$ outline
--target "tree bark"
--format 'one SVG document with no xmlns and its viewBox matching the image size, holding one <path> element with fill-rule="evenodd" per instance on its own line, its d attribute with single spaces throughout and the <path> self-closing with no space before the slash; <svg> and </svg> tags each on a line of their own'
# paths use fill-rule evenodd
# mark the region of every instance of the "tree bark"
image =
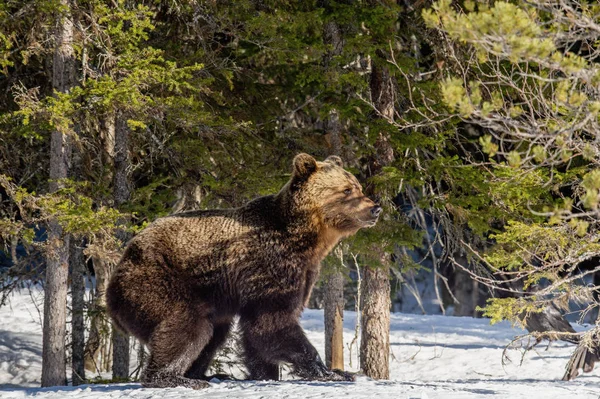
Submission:
<svg viewBox="0 0 600 399">
<path fill-rule="evenodd" d="M 335 271 L 328 276 L 325 283 L 324 304 L 325 344 L 325 359 L 327 368 L 344 370 L 343 344 L 343 321 L 344 299 L 343 291 L 344 285 L 344 275 L 339 271 Z"/>
<path fill-rule="evenodd" d="M 44 308 L 42 357 L 42 372 L 41 385 L 45 387 L 66 384 L 66 362 L 65 349 L 66 327 L 66 310 L 69 252 L 69 237 L 64 235 L 61 227 L 56 220 L 50 220 L 48 228 L 48 247 L 46 259 L 46 274 Z M 60 92 L 68 92 L 75 84 L 75 61 L 73 47 L 73 22 L 71 14 L 70 4 L 69 0 L 60 0 L 64 11 L 57 19 L 57 26 L 55 35 L 56 43 L 53 60 L 53 74 L 52 81 L 54 89 Z M 50 164 L 50 180 L 49 188 L 51 192 L 57 191 L 61 184 L 60 180 L 68 177 L 71 151 L 69 137 L 59 130 L 52 132 L 51 139 Z"/>
<path fill-rule="evenodd" d="M 110 324 L 105 312 L 106 304 L 105 293 L 111 273 L 111 264 L 98 256 L 92 256 L 95 275 L 95 286 L 91 309 L 90 331 L 87 343 L 85 349 L 85 369 L 97 373 L 99 373 L 110 370 L 112 362 Z M 102 158 L 104 166 L 109 172 L 106 177 L 106 184 L 109 184 L 114 177 L 115 139 L 115 135 L 116 117 L 114 112 L 110 112 L 103 119 L 101 137 L 103 148 Z"/>
<path fill-rule="evenodd" d="M 328 368 L 344 370 L 343 343 L 344 278 L 343 272 L 337 269 L 327 275 L 324 286 L 324 311 L 325 343 L 325 361 Z M 327 66 L 333 56 L 341 54 L 343 47 L 343 39 L 338 25 L 334 22 L 328 22 L 324 28 L 324 43 L 332 45 L 331 49 L 325 56 L 324 62 Z M 341 125 L 338 111 L 334 109 L 330 112 L 327 122 L 327 134 L 329 137 L 330 151 L 330 155 L 341 155 L 341 148 L 342 144 L 341 135 Z"/>
<path fill-rule="evenodd" d="M 325 361 L 328 368 L 344 370 L 343 351 L 343 321 L 344 299 L 344 276 L 342 270 L 337 269 L 327 274 L 324 286 L 324 316 L 325 338 Z M 327 127 L 330 138 L 331 149 L 330 153 L 333 155 L 340 155 L 341 151 L 341 126 L 337 110 L 331 110 L 328 120 Z"/>
<path fill-rule="evenodd" d="M 83 252 L 83 240 L 76 240 L 72 239 L 71 243 L 70 256 L 69 262 L 71 266 L 72 280 L 71 284 L 72 306 L 72 383 L 74 386 L 82 384 L 85 380 L 84 354 L 85 346 L 85 326 L 84 322 L 85 288 L 85 274 L 86 270 L 85 259 Z"/>
<path fill-rule="evenodd" d="M 18 236 L 17 237 L 16 235 L 11 237 L 10 249 L 12 265 L 15 266 L 17 265 L 18 261 L 17 249 L 19 241 Z"/>
<path fill-rule="evenodd" d="M 390 309 L 391 303 L 390 298 L 389 267 L 374 268 L 365 266 L 363 273 L 363 287 L 361 311 L 362 315 L 362 325 L 360 355 L 361 368 L 364 374 L 374 379 L 389 379 L 389 349 Z"/>
<path fill-rule="evenodd" d="M 380 116 L 388 120 L 393 120 L 395 111 L 395 88 L 388 69 L 377 62 L 373 62 L 370 83 L 371 99 L 376 109 Z M 386 162 L 393 160 L 393 156 L 387 156 L 379 160 Z M 385 148 L 380 147 L 376 148 L 379 152 Z"/>
<path fill-rule="evenodd" d="M 129 166 L 128 146 L 129 148 L 129 130 L 125 118 L 121 113 L 117 113 L 115 124 L 114 157 L 114 177 L 113 181 L 114 199 L 115 207 L 119 207 L 124 203 L 129 200 L 131 193 L 130 181 L 127 169 Z M 112 328 L 113 334 L 112 342 L 113 346 L 113 354 L 112 371 L 114 380 L 126 380 L 129 376 L 129 366 L 130 356 L 129 335 L 121 331 L 113 324 Z M 124 244 L 128 242 L 131 237 L 125 230 L 119 230 L 116 235 Z"/>
<path fill-rule="evenodd" d="M 458 302 L 455 306 L 454 316 L 463 316 L 476 317 L 476 308 L 478 305 L 478 289 L 477 282 L 471 278 L 469 274 L 461 270 L 454 270 L 454 281 L 453 292 Z"/>
<path fill-rule="evenodd" d="M 95 290 L 90 312 L 91 316 L 89 337 L 85 349 L 85 358 L 84 356 L 85 369 L 96 373 L 100 373 L 111 369 L 111 363 L 112 357 L 110 354 L 111 342 L 110 337 L 109 322 L 105 312 L 106 304 L 105 294 L 108 283 L 111 270 L 109 264 L 99 257 L 92 257 L 93 261 L 95 276 Z"/>
<path fill-rule="evenodd" d="M 388 257 L 382 249 L 373 247 L 373 252 L 379 252 L 379 260 L 380 266 L 376 268 L 366 266 L 363 272 L 364 278 L 361 296 L 363 300 L 362 309 L 362 330 L 360 356 L 361 368 L 366 375 L 375 379 L 389 379 L 389 340 L 390 318 L 390 297 L 389 264 Z M 387 69 L 373 61 L 370 82 L 371 98 L 380 117 L 394 119 L 394 102 L 395 92 L 393 82 Z M 375 143 L 375 154 L 368 161 L 368 177 L 377 175 L 383 167 L 393 162 L 394 158 L 393 150 L 388 136 L 381 133 Z M 372 184 L 366 188 L 367 195 L 373 196 L 377 194 Z"/>
<path fill-rule="evenodd" d="M 71 353 L 72 385 L 76 386 L 85 383 L 85 368 L 84 364 L 85 348 L 85 296 L 87 267 L 84 252 L 86 241 L 83 237 L 71 236 L 70 247 L 69 262 L 71 274 Z M 71 141 L 72 153 L 72 159 L 70 171 L 71 178 L 74 180 L 85 180 L 83 160 L 84 152 L 83 148 L 78 145 L 77 136 L 73 136 Z M 77 135 L 80 131 L 79 127 L 76 123 L 74 129 Z"/>
</svg>

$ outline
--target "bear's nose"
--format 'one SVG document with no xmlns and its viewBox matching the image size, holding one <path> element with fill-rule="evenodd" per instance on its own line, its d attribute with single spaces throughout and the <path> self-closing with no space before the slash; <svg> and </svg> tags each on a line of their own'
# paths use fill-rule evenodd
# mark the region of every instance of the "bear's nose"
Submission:
<svg viewBox="0 0 600 399">
<path fill-rule="evenodd" d="M 382 211 L 382 207 L 377 205 L 371 209 L 371 213 L 373 217 L 378 217 Z"/>
</svg>

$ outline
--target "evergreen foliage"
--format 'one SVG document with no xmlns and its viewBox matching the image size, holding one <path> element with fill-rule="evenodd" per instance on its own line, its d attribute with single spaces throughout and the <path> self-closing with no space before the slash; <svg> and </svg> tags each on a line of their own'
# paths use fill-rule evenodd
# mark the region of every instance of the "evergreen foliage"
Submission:
<svg viewBox="0 0 600 399">
<path fill-rule="evenodd" d="M 444 33 L 460 56 L 454 59 L 455 67 L 441 83 L 442 100 L 453 116 L 478 128 L 479 147 L 484 155 L 471 165 L 487 176 L 487 208 L 494 211 L 498 229 L 487 229 L 489 245 L 478 251 L 493 277 L 488 283 L 501 288 L 503 279 L 511 281 L 511 291 L 523 299 L 492 299 L 485 312 L 494 320 L 506 319 L 517 320 L 522 313 L 544 308 L 546 302 L 553 301 L 568 305 L 568 300 L 588 302 L 599 287 L 592 284 L 576 285 L 579 264 L 596 258 L 598 251 L 597 216 L 598 194 L 597 146 L 598 124 L 598 90 L 597 43 L 590 34 L 600 20 L 600 8 L 592 3 L 551 2 L 465 2 L 462 9 L 442 0 L 422 12 L 427 25 Z M 597 272 L 598 266 L 593 262 L 590 270 L 583 271 L 583 275 Z"/>
<path fill-rule="evenodd" d="M 547 301 L 591 303 L 598 286 L 582 283 L 579 277 L 599 272 L 597 264 L 576 276 L 578 265 L 599 257 L 598 217 L 600 180 L 598 137 L 600 107 L 597 33 L 600 29 L 600 7 L 593 2 L 461 1 L 440 0 L 436 2 L 316 0 L 305 1 L 183 0 L 177 2 L 116 0 L 72 0 L 78 83 L 69 93 L 54 93 L 51 84 L 55 18 L 62 11 L 54 0 L 6 0 L 0 4 L 0 244 L 8 255 L 17 246 L 44 251 L 47 220 L 56 218 L 65 232 L 87 241 L 86 256 L 115 263 L 122 249 L 120 230 L 134 233 L 153 220 L 177 210 L 237 206 L 257 196 L 276 192 L 288 180 L 290 160 L 301 151 L 323 158 L 330 154 L 333 144 L 327 123 L 331 110 L 338 111 L 342 128 L 340 155 L 370 192 L 377 192 L 385 211 L 381 223 L 345 242 L 344 253 L 362 264 L 377 267 L 384 251 L 398 281 L 426 269 L 434 274 L 442 308 L 455 304 L 453 274 L 467 271 L 492 297 L 483 314 L 495 321 L 541 310 Z M 128 175 L 133 193 L 124 205 L 115 206 L 110 130 L 117 120 L 130 131 Z M 58 192 L 49 193 L 50 133 L 56 129 L 71 137 L 78 167 Z M 393 80 L 394 116 L 379 113 L 368 80 L 374 65 L 385 65 Z M 377 141 L 380 136 L 388 137 L 395 159 L 373 176 L 370 169 L 381 157 Z M 8 288 L 24 270 L 20 263 L 3 274 Z M 431 270 L 408 252 L 414 248 L 433 262 Z M 327 259 L 324 276 L 341 264 L 339 257 Z M 331 23 L 336 25 L 340 48 L 331 37 Z"/>
</svg>

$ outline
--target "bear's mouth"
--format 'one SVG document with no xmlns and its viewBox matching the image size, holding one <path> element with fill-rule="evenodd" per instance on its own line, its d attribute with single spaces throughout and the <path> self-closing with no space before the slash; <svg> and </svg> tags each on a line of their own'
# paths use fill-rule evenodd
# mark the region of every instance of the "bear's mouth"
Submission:
<svg viewBox="0 0 600 399">
<path fill-rule="evenodd" d="M 378 220 L 378 218 L 376 218 L 365 222 L 365 227 L 371 227 L 375 226 Z"/>
<path fill-rule="evenodd" d="M 355 219 L 363 226 L 361 227 L 369 228 L 375 226 L 378 220 L 378 217 L 377 217 L 370 219 L 364 220 L 358 217 L 355 217 Z"/>
</svg>

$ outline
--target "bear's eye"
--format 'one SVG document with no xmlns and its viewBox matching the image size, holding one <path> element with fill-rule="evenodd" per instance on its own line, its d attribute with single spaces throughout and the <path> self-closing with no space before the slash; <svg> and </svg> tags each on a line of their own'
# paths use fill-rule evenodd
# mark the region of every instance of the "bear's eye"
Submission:
<svg viewBox="0 0 600 399">
<path fill-rule="evenodd" d="M 352 193 L 352 189 L 350 188 L 348 188 L 343 191 L 345 195 L 350 195 Z"/>
</svg>

